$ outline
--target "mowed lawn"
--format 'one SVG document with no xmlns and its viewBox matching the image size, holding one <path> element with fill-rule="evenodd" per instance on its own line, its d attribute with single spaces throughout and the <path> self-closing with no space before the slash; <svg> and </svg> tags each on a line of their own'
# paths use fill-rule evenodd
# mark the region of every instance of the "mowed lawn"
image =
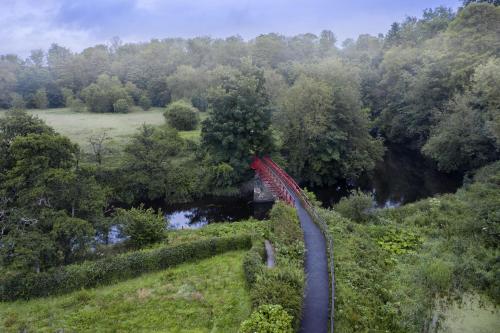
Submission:
<svg viewBox="0 0 500 333">
<path fill-rule="evenodd" d="M 110 286 L 80 291 L 61 296 L 9 303 L 0 303 L 0 332 L 160 332 L 237 332 L 241 322 L 249 316 L 251 309 L 249 296 L 246 291 L 242 265 L 244 251 L 235 251 L 193 263 L 184 264 L 172 269 L 146 275 Z"/>
<path fill-rule="evenodd" d="M 108 139 L 107 144 L 110 148 L 119 149 L 123 147 L 137 131 L 142 124 L 153 125 L 161 125 L 166 123 L 163 115 L 165 108 L 152 108 L 148 111 L 138 110 L 125 114 L 117 113 L 104 113 L 74 112 L 67 108 L 59 108 L 57 109 L 34 109 L 28 110 L 28 113 L 35 115 L 44 120 L 48 125 L 52 127 L 58 132 L 70 138 L 73 142 L 78 143 L 83 150 L 87 152 L 91 150 L 89 139 L 93 136 L 98 136 L 105 132 Z M 198 140 L 200 136 L 200 129 L 190 131 L 183 131 L 179 133 L 182 137 L 187 139 Z M 200 113 L 200 119 L 205 119 L 207 115 L 206 113 Z M 4 115 L 8 111 L 0 111 L 0 117 Z"/>
</svg>

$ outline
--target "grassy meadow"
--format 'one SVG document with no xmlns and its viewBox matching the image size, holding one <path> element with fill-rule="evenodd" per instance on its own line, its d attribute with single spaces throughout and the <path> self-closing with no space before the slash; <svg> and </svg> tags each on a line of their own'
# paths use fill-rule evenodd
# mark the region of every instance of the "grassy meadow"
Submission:
<svg viewBox="0 0 500 333">
<path fill-rule="evenodd" d="M 166 332 L 236 332 L 241 322 L 250 314 L 251 308 L 250 299 L 245 287 L 242 264 L 244 252 L 237 251 L 224 254 L 194 263 L 183 264 L 175 268 L 169 269 L 105 287 L 80 291 L 61 296 L 8 303 L 0 303 L 0 332 L 7 332 Z"/>
<path fill-rule="evenodd" d="M 161 125 L 166 122 L 163 116 L 164 108 L 152 108 L 146 111 L 136 107 L 131 113 L 104 113 L 76 112 L 72 111 L 68 108 L 58 108 L 56 109 L 32 109 L 28 110 L 29 114 L 35 115 L 43 120 L 58 132 L 68 137 L 74 142 L 78 144 L 86 152 L 91 152 L 91 147 L 89 141 L 91 137 L 106 133 L 108 146 L 111 150 L 116 151 L 123 147 L 142 124 L 153 125 Z M 182 138 L 193 140 L 200 140 L 201 128 L 191 131 L 183 131 L 179 132 Z M 206 119 L 208 113 L 200 113 L 200 120 Z M 7 112 L 8 111 L 0 111 L 0 117 Z"/>
</svg>

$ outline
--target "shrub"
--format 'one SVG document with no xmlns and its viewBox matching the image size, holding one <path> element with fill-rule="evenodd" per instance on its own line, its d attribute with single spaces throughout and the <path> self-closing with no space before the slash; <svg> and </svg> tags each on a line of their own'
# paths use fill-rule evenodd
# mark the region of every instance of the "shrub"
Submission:
<svg viewBox="0 0 500 333">
<path fill-rule="evenodd" d="M 373 195 L 364 193 L 356 190 L 351 192 L 350 196 L 342 198 L 333 208 L 345 217 L 349 218 L 357 222 L 366 222 L 371 215 L 374 206 L 374 202 Z"/>
<path fill-rule="evenodd" d="M 289 314 L 293 316 L 294 326 L 297 327 L 300 322 L 303 298 L 304 282 L 304 276 L 302 268 L 290 267 L 277 267 L 279 268 L 264 270 L 263 273 L 258 275 L 255 283 L 251 291 L 251 297 L 254 308 L 267 304 L 277 304 L 282 306 Z"/>
<path fill-rule="evenodd" d="M 115 218 L 116 222 L 120 227 L 122 234 L 129 237 L 128 242 L 133 246 L 139 248 L 145 245 L 159 241 L 164 238 L 166 231 L 166 225 L 167 223 L 162 214 L 161 210 L 156 214 L 152 208 L 146 209 L 142 206 L 138 208 L 132 208 L 129 210 L 121 209 L 117 209 Z"/>
<path fill-rule="evenodd" d="M 192 106 L 184 101 L 180 100 L 169 104 L 165 112 L 164 116 L 171 127 L 172 126 L 178 130 L 182 130 L 187 131 L 195 129 L 198 123 L 198 111 Z"/>
<path fill-rule="evenodd" d="M 240 328 L 240 333 L 293 333 L 292 324 L 292 317 L 279 305 L 263 305 L 251 314 L 250 318 L 243 322 Z"/>
<path fill-rule="evenodd" d="M 247 249 L 251 248 L 251 238 L 248 234 L 233 237 L 206 239 L 174 246 L 158 248 L 153 250 L 144 250 L 131 252 L 94 261 L 88 261 L 84 263 L 59 267 L 40 273 L 8 273 L 0 276 L 0 300 L 4 301 L 37 297 L 59 294 L 83 288 L 90 288 L 138 276 L 143 273 L 164 269 L 189 261 L 206 258 L 232 250 Z"/>
<path fill-rule="evenodd" d="M 113 105 L 113 111 L 116 113 L 128 113 L 129 111 L 129 105 L 127 100 L 125 99 L 118 99 Z"/>
</svg>

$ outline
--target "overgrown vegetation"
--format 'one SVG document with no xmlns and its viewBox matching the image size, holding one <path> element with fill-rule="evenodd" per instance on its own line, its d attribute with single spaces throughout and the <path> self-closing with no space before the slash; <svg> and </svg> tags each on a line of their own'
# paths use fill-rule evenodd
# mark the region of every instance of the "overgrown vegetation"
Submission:
<svg viewBox="0 0 500 333">
<path fill-rule="evenodd" d="M 473 180 L 456 193 L 424 200 L 398 208 L 377 210 L 362 224 L 341 216 L 337 212 L 324 210 L 323 214 L 328 222 L 335 240 L 336 286 L 336 328 L 343 332 L 356 332 L 374 329 L 396 332 L 412 332 L 431 331 L 441 324 L 433 322 L 433 317 L 439 318 L 440 306 L 445 306 L 469 293 L 478 294 L 489 299 L 496 305 L 500 302 L 498 278 L 500 271 L 498 260 L 500 199 L 500 163 L 496 162 L 478 171 Z"/>
<path fill-rule="evenodd" d="M 270 223 L 267 235 L 276 250 L 276 268 L 267 268 L 263 266 L 262 244 L 257 243 L 246 255 L 244 261 L 244 271 L 249 286 L 252 303 L 256 313 L 242 326 L 242 330 L 256 329 L 266 333 L 265 326 L 274 327 L 272 321 L 277 316 L 284 321 L 280 324 L 273 323 L 286 328 L 283 332 L 288 332 L 292 328 L 287 328 L 287 313 L 292 319 L 293 327 L 297 329 L 300 322 L 305 279 L 303 265 L 305 252 L 302 231 L 300 227 L 296 211 L 283 203 L 276 203 L 270 214 Z M 261 306 L 281 306 L 285 314 L 274 307 L 273 315 L 269 314 L 270 309 Z"/>
</svg>

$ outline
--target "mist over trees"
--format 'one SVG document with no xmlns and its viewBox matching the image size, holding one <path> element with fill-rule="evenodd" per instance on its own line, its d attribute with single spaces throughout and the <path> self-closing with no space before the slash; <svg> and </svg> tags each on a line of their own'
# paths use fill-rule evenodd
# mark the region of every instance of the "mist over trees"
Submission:
<svg viewBox="0 0 500 333">
<path fill-rule="evenodd" d="M 279 131 L 277 148 L 288 161 L 293 175 L 312 184 L 329 184 L 339 177 L 354 177 L 371 168 L 382 153 L 379 136 L 392 143 L 402 144 L 423 152 L 437 162 L 440 169 L 448 171 L 465 171 L 482 165 L 498 157 L 499 106 L 494 100 L 498 95 L 499 11 L 495 1 L 486 1 L 494 4 L 469 2 L 456 13 L 444 7 L 425 10 L 421 18 L 409 17 L 402 22 L 393 24 L 387 34 L 377 36 L 361 35 L 355 40 L 345 40 L 339 50 L 333 32 L 325 30 L 319 36 L 309 33 L 288 37 L 274 33 L 259 36 L 247 42 L 238 36 L 219 39 L 200 37 L 189 39 L 170 38 L 142 43 L 124 44 L 117 38 L 109 45 L 96 45 L 77 54 L 62 46 L 53 44 L 48 51 L 34 50 L 25 61 L 14 55 L 0 56 L 0 108 L 21 108 L 72 107 L 75 111 L 85 108 L 91 112 L 128 112 L 135 105 L 147 110 L 151 106 L 162 107 L 181 98 L 203 112 L 209 110 L 211 115 L 204 126 L 204 143 L 215 161 L 241 166 L 257 149 L 243 148 L 244 155 L 229 156 L 240 149 L 223 144 L 221 135 L 231 141 L 230 132 L 216 132 L 214 120 L 224 112 L 231 116 L 237 108 L 253 109 L 252 103 L 257 103 L 269 111 L 274 124 L 258 131 Z M 245 73 L 247 66 L 254 66 L 260 73 L 257 95 L 265 96 L 266 102 L 236 101 L 230 105 L 216 103 L 223 98 L 219 90 L 251 78 L 253 74 Z M 238 146 L 248 129 L 233 137 Z M 261 152 L 270 152 L 261 146 Z"/>
</svg>

